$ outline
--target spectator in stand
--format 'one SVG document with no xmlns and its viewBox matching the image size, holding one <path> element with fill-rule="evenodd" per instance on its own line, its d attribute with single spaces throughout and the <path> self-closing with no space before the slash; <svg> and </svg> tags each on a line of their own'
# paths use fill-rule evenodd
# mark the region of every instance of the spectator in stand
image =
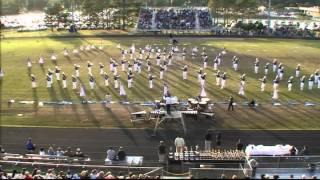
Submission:
<svg viewBox="0 0 320 180">
<path fill-rule="evenodd" d="M 304 145 L 303 148 L 300 153 L 301 156 L 309 156 L 310 155 L 308 146 L 306 145 Z"/>
<path fill-rule="evenodd" d="M 56 154 L 53 148 L 53 147 L 50 146 L 48 150 L 48 153 L 47 154 L 51 156 L 55 156 Z"/>
<path fill-rule="evenodd" d="M 26 148 L 29 153 L 33 153 L 35 151 L 36 147 L 36 145 L 32 143 L 32 139 L 30 138 L 29 137 L 26 144 Z"/>
<path fill-rule="evenodd" d="M 84 157 L 84 153 L 82 152 L 80 148 L 77 148 L 75 154 L 76 157 Z"/>
<path fill-rule="evenodd" d="M 208 130 L 206 135 L 205 136 L 205 151 L 211 151 L 212 136 L 209 130 Z"/>
<path fill-rule="evenodd" d="M 114 161 L 116 158 L 116 151 L 112 148 L 114 147 L 110 147 L 107 151 L 107 159 L 111 161 Z"/>
<path fill-rule="evenodd" d="M 5 153 L 5 149 L 0 145 L 0 153 Z"/>
<path fill-rule="evenodd" d="M 42 156 L 46 155 L 45 149 L 41 147 L 39 151 L 39 155 Z"/>
<path fill-rule="evenodd" d="M 56 156 L 64 156 L 64 151 L 59 147 L 58 147 L 56 152 Z"/>
<path fill-rule="evenodd" d="M 244 150 L 243 149 L 243 145 L 244 146 L 241 141 L 241 139 L 239 139 L 236 145 L 236 149 L 240 151 Z"/>
<path fill-rule="evenodd" d="M 90 174 L 90 179 L 96 179 L 98 175 L 98 173 L 96 169 L 93 169 Z"/>
<path fill-rule="evenodd" d="M 64 155 L 70 157 L 74 157 L 75 153 L 72 151 L 71 147 L 67 147 L 67 149 L 64 153 Z"/>
<path fill-rule="evenodd" d="M 296 149 L 293 145 L 292 148 L 290 150 L 290 154 L 291 156 L 295 156 L 296 154 Z"/>
<path fill-rule="evenodd" d="M 126 154 L 124 150 L 123 151 L 123 147 L 120 147 L 117 155 L 118 156 L 118 160 L 120 161 L 124 161 L 126 158 Z"/>
<path fill-rule="evenodd" d="M 174 143 L 176 148 L 176 152 L 181 153 L 183 153 L 185 145 L 185 140 L 181 137 L 178 136 L 175 140 Z"/>
<path fill-rule="evenodd" d="M 160 141 L 160 143 L 158 147 L 158 151 L 159 163 L 165 163 L 166 153 L 166 147 L 163 141 Z"/>
</svg>

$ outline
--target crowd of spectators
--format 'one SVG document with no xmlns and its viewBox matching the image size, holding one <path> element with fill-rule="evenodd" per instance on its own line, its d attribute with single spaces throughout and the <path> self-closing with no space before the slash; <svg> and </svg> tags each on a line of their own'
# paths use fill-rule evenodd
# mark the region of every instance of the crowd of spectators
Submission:
<svg viewBox="0 0 320 180">
<path fill-rule="evenodd" d="M 203 9 L 205 10 L 198 10 L 198 15 L 200 27 L 201 28 L 207 29 L 212 28 L 212 18 L 208 9 Z"/>
<path fill-rule="evenodd" d="M 195 18 L 195 11 L 191 9 L 179 9 L 169 8 L 167 9 L 161 9 L 157 11 L 155 20 L 156 22 L 156 27 L 159 29 L 194 29 L 196 25 Z"/>
<path fill-rule="evenodd" d="M 36 168 L 29 172 L 27 169 L 23 168 L 20 173 L 16 170 L 11 171 L 13 172 L 0 171 L 0 179 L 160 179 L 160 176 L 150 176 L 142 174 L 126 173 L 124 173 L 120 172 L 116 175 L 111 172 L 105 171 L 100 171 L 96 169 L 90 170 L 92 171 L 87 170 L 83 170 L 79 172 L 71 172 L 70 170 L 66 171 L 57 171 L 54 169 L 49 169 L 45 172 L 42 172 L 40 169 Z"/>
<path fill-rule="evenodd" d="M 155 24 L 155 29 L 165 29 L 190 30 L 196 28 L 196 18 L 198 13 L 199 21 L 199 27 L 202 28 L 208 29 L 212 27 L 212 18 L 210 13 L 208 9 L 199 9 L 181 8 L 183 9 L 177 8 L 172 8 L 154 9 L 148 8 L 150 9 L 141 9 L 138 24 L 138 29 L 152 29 L 152 23 L 156 23 Z M 152 16 L 155 11 L 155 17 L 154 22 L 152 22 Z"/>
<path fill-rule="evenodd" d="M 141 29 L 151 29 L 152 27 L 152 21 L 153 11 L 155 10 L 142 8 L 140 12 L 138 24 L 138 28 Z"/>
</svg>

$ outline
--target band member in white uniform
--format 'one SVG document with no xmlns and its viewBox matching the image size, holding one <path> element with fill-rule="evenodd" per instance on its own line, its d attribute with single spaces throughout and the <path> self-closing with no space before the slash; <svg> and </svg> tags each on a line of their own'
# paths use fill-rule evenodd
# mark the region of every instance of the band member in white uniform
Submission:
<svg viewBox="0 0 320 180">
<path fill-rule="evenodd" d="M 203 73 L 203 68 L 200 68 L 198 72 L 198 82 L 201 82 L 201 77 Z"/>
<path fill-rule="evenodd" d="M 128 63 L 128 71 L 132 71 L 133 69 L 132 70 L 133 65 L 129 62 Z"/>
<path fill-rule="evenodd" d="M 55 73 L 57 81 L 60 81 L 60 75 L 61 69 L 57 66 L 55 66 Z"/>
<path fill-rule="evenodd" d="M 280 80 L 283 80 L 284 74 L 284 67 L 282 66 L 280 70 L 279 76 Z"/>
<path fill-rule="evenodd" d="M 91 74 L 89 77 L 89 81 L 90 89 L 92 89 L 93 91 L 95 84 L 95 80 L 93 76 Z"/>
<path fill-rule="evenodd" d="M 303 91 L 304 90 L 305 76 L 302 76 L 300 79 L 300 90 Z"/>
<path fill-rule="evenodd" d="M 272 65 L 273 63 L 273 72 L 276 72 L 277 68 L 277 59 L 274 59 Z"/>
<path fill-rule="evenodd" d="M 67 87 L 67 77 L 63 71 L 62 74 L 62 80 L 63 88 L 66 89 Z"/>
<path fill-rule="evenodd" d="M 225 71 L 222 75 L 221 80 L 221 89 L 224 89 L 226 85 L 227 74 Z"/>
<path fill-rule="evenodd" d="M 73 91 L 75 89 L 77 89 L 77 79 L 73 74 L 72 77 L 72 87 Z"/>
<path fill-rule="evenodd" d="M 151 67 L 152 65 L 150 60 L 148 58 L 147 63 L 147 71 L 150 72 L 151 71 Z"/>
<path fill-rule="evenodd" d="M 201 74 L 201 75 L 200 79 L 201 77 L 200 82 L 201 87 L 205 87 L 206 77 L 206 73 Z"/>
<path fill-rule="evenodd" d="M 106 71 L 103 75 L 104 81 L 105 86 L 109 86 L 109 77 Z"/>
<path fill-rule="evenodd" d="M 238 72 L 239 60 L 236 56 L 233 61 L 233 68 L 236 72 L 237 70 Z"/>
<path fill-rule="evenodd" d="M 34 75 L 32 73 L 30 76 L 31 80 L 31 84 L 32 88 L 36 88 L 37 86 L 36 79 Z"/>
<path fill-rule="evenodd" d="M 75 55 L 79 55 L 79 52 L 77 48 L 76 48 L 71 52 Z"/>
<path fill-rule="evenodd" d="M 255 74 L 258 74 L 259 72 L 259 64 L 260 62 L 258 58 L 256 58 L 254 65 L 254 70 Z"/>
<path fill-rule="evenodd" d="M 318 80 L 320 76 L 320 73 L 318 68 L 315 72 L 314 78 L 315 80 L 315 84 L 318 84 Z"/>
<path fill-rule="evenodd" d="M 220 86 L 220 82 L 221 78 L 219 77 L 221 77 L 219 69 L 216 74 L 216 85 L 219 86 Z"/>
<path fill-rule="evenodd" d="M 67 49 L 65 47 L 64 50 L 64 55 L 65 57 L 69 56 L 69 53 Z"/>
<path fill-rule="evenodd" d="M 164 71 L 165 70 L 161 64 L 160 67 L 160 79 L 162 80 L 163 79 Z"/>
<path fill-rule="evenodd" d="M 163 67 L 166 72 L 167 70 L 167 64 L 168 64 L 167 60 L 164 60 L 163 63 Z"/>
<path fill-rule="evenodd" d="M 118 70 L 117 66 L 118 68 L 118 65 L 115 61 L 113 64 L 113 68 L 112 69 L 113 75 L 117 75 Z"/>
<path fill-rule="evenodd" d="M 159 66 L 160 66 L 161 62 L 161 58 L 160 53 L 157 52 L 157 53 L 156 57 L 157 55 L 156 60 L 156 65 Z"/>
<path fill-rule="evenodd" d="M 134 72 L 137 72 L 138 68 L 138 63 L 137 59 L 134 59 L 134 67 L 133 65 Z"/>
<path fill-rule="evenodd" d="M 86 51 L 90 51 L 91 50 L 91 46 L 89 45 L 87 45 L 85 49 Z"/>
<path fill-rule="evenodd" d="M 58 60 L 57 59 L 57 58 L 54 54 L 54 52 L 51 56 L 51 60 L 54 61 Z"/>
<path fill-rule="evenodd" d="M 288 91 L 292 91 L 293 79 L 295 77 L 291 76 L 288 81 Z"/>
<path fill-rule="evenodd" d="M 137 70 L 139 74 L 141 73 L 142 69 L 142 64 L 141 60 L 138 60 L 137 65 Z"/>
<path fill-rule="evenodd" d="M 109 69 L 112 73 L 113 71 L 113 66 L 114 62 L 113 58 L 110 58 L 109 65 Z"/>
<path fill-rule="evenodd" d="M 81 52 L 84 51 L 84 46 L 80 46 L 80 48 L 79 48 Z"/>
<path fill-rule="evenodd" d="M 242 74 L 240 77 L 240 80 L 241 84 L 245 85 L 246 78 L 246 74 Z"/>
<path fill-rule="evenodd" d="M 204 69 L 207 68 L 208 58 L 209 57 L 205 54 L 203 58 L 203 67 Z"/>
<path fill-rule="evenodd" d="M 186 64 L 183 68 L 183 70 L 182 74 L 183 80 L 187 80 L 187 77 L 188 67 Z"/>
<path fill-rule="evenodd" d="M 315 79 L 313 74 L 311 74 L 308 80 L 308 89 L 311 90 L 313 89 L 313 87 Z"/>
<path fill-rule="evenodd" d="M 48 72 L 48 76 L 49 74 L 51 84 L 53 84 L 53 73 L 54 73 L 49 67 Z"/>
<path fill-rule="evenodd" d="M 101 75 L 105 74 L 104 73 L 104 64 L 100 63 L 99 62 L 100 74 Z"/>
<path fill-rule="evenodd" d="M 76 77 L 80 77 L 80 71 L 79 73 L 80 65 L 74 64 L 75 74 Z"/>
<path fill-rule="evenodd" d="M 119 75 L 115 75 L 114 78 L 114 87 L 116 90 L 119 86 L 119 80 L 118 80 L 120 76 Z"/>
<path fill-rule="evenodd" d="M 185 60 L 186 52 L 187 54 L 186 49 L 186 48 L 185 47 L 183 48 L 182 57 L 183 62 Z"/>
<path fill-rule="evenodd" d="M 30 70 L 32 67 L 32 63 L 29 57 L 27 59 L 27 66 Z"/>
<path fill-rule="evenodd" d="M 320 75 L 317 80 L 314 80 L 318 82 L 318 89 L 320 89 Z"/>
<path fill-rule="evenodd" d="M 79 88 L 80 88 L 79 95 L 80 97 L 85 98 L 86 96 L 86 94 L 84 86 L 81 84 Z"/>
<path fill-rule="evenodd" d="M 173 64 L 172 63 L 173 54 L 170 52 L 168 56 L 168 64 L 169 66 Z"/>
<path fill-rule="evenodd" d="M 267 63 L 266 62 L 265 69 L 265 71 L 264 72 L 266 76 L 269 72 L 269 65 L 271 64 Z"/>
<path fill-rule="evenodd" d="M 120 81 L 119 83 L 119 87 L 120 85 L 119 92 L 120 96 L 126 96 L 125 88 L 124 87 Z"/>
<path fill-rule="evenodd" d="M 239 92 L 238 94 L 240 95 L 245 96 L 245 85 L 242 83 L 240 83 Z"/>
<path fill-rule="evenodd" d="M 121 71 L 125 71 L 126 67 L 126 65 L 127 61 L 123 59 L 121 61 Z"/>
<path fill-rule="evenodd" d="M 133 73 L 131 72 L 132 71 L 128 72 L 127 79 L 128 77 L 128 88 L 132 88 L 133 77 Z"/>
<path fill-rule="evenodd" d="M 277 70 L 277 75 L 280 75 L 280 72 L 283 67 L 282 63 L 279 63 Z"/>
<path fill-rule="evenodd" d="M 217 56 L 214 60 L 214 69 L 215 71 L 218 70 L 218 60 Z"/>
<path fill-rule="evenodd" d="M 279 97 L 279 93 L 278 95 L 279 87 L 280 79 L 277 75 L 276 77 L 273 81 L 274 85 L 273 86 L 273 94 L 272 99 L 277 100 Z"/>
<path fill-rule="evenodd" d="M 40 66 L 43 66 L 44 64 L 44 58 L 41 56 L 40 55 L 39 62 Z"/>
<path fill-rule="evenodd" d="M 298 64 L 295 71 L 295 75 L 298 79 L 300 77 L 301 67 L 301 66 L 302 65 Z"/>
<path fill-rule="evenodd" d="M 48 73 L 46 76 L 47 84 L 47 88 L 51 88 L 52 86 L 52 81 L 51 83 L 52 79 Z"/>
<path fill-rule="evenodd" d="M 261 92 L 264 92 L 265 91 L 266 81 L 267 83 L 267 78 L 265 75 L 261 80 L 260 78 L 261 84 Z"/>
<path fill-rule="evenodd" d="M 154 75 L 153 77 L 150 73 L 148 76 L 149 80 L 149 88 L 152 89 L 153 87 L 153 83 Z"/>
<path fill-rule="evenodd" d="M 168 85 L 165 83 L 164 82 L 163 91 L 163 97 L 165 97 L 168 95 L 169 89 Z M 164 98 L 164 99 L 165 99 L 166 98 Z"/>
<path fill-rule="evenodd" d="M 88 74 L 91 76 L 92 76 L 92 68 L 93 64 L 89 61 L 87 61 Z"/>
</svg>

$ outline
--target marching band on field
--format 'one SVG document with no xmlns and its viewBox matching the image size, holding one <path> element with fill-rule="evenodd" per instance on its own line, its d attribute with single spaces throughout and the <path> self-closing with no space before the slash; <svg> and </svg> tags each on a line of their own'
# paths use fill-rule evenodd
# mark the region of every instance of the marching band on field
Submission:
<svg viewBox="0 0 320 180">
<path fill-rule="evenodd" d="M 141 74 L 144 66 L 146 66 L 147 78 L 149 85 L 149 89 L 153 89 L 154 85 L 153 83 L 154 79 L 164 80 L 167 72 L 175 61 L 181 64 L 182 81 L 188 81 L 188 74 L 190 67 L 185 62 L 187 55 L 187 51 L 184 46 L 180 52 L 178 46 L 173 46 L 170 48 L 165 48 L 153 47 L 149 45 L 143 48 L 139 48 L 137 52 L 134 44 L 128 49 L 123 49 L 119 43 L 117 47 L 120 51 L 121 72 L 127 72 L 127 89 L 133 88 L 135 74 Z M 210 67 L 209 59 L 205 48 L 202 48 L 202 53 L 199 54 L 199 47 L 192 47 L 190 55 L 193 60 L 198 54 L 202 57 L 203 65 L 197 72 L 197 77 L 201 91 L 204 91 L 208 75 L 205 70 L 212 67 L 215 72 L 216 84 L 221 89 L 226 89 L 227 82 L 228 77 L 226 72 L 222 72 L 219 69 L 223 60 L 225 61 L 225 55 L 227 53 L 225 48 L 214 58 Z M 279 84 L 284 81 L 285 69 L 283 64 L 276 59 L 271 63 L 265 63 L 263 72 L 264 76 L 260 79 L 260 91 L 264 93 L 267 85 L 267 78 L 272 75 L 276 78 L 273 81 L 273 92 L 272 99 L 279 99 Z M 302 68 L 299 63 L 295 69 L 295 73 L 287 81 L 287 91 L 290 92 L 294 89 L 293 82 L 300 82 L 299 86 L 301 91 L 305 91 L 305 84 L 308 90 L 312 90 L 315 86 L 320 90 L 320 72 L 318 68 L 311 76 L 301 75 Z M 63 89 L 68 88 L 67 75 L 57 64 L 57 55 L 53 52 L 49 58 L 54 62 L 55 66 L 54 71 L 49 68 L 46 76 L 47 88 L 52 88 L 54 76 L 58 82 L 62 79 L 62 85 Z M 111 57 L 109 63 L 109 68 L 113 78 L 114 89 L 120 89 L 120 94 L 124 96 L 126 93 L 123 85 L 120 81 L 120 76 L 118 72 L 116 60 Z M 81 96 L 85 96 L 85 90 L 83 84 L 78 85 L 80 74 L 80 65 L 74 64 L 74 71 L 71 76 L 72 89 L 80 89 Z M 93 75 L 94 63 L 87 61 L 88 80 L 90 89 L 94 90 L 98 79 Z M 104 83 L 104 86 L 109 86 L 109 75 L 105 70 L 105 64 L 99 61 L 99 73 Z M 244 73 L 240 76 L 239 85 L 239 95 L 245 96 L 246 82 L 246 74 Z M 79 55 L 80 52 L 96 49 L 95 45 L 89 45 L 85 46 L 80 46 L 79 51 L 77 48 L 71 51 L 75 55 Z M 239 71 L 240 60 L 237 56 L 233 56 L 231 62 L 233 71 Z M 257 57 L 253 64 L 253 74 L 260 74 L 260 61 Z M 36 88 L 38 87 L 36 75 L 30 73 L 31 87 Z M 30 58 L 27 56 L 27 68 L 31 71 L 33 64 Z M 41 54 L 38 61 L 42 68 L 45 63 L 45 59 Z M 64 47 L 63 54 L 66 58 L 70 56 L 69 50 Z M 152 75 L 154 69 L 159 69 L 159 77 Z M 268 71 L 271 64 L 273 74 Z M 99 50 L 104 49 L 100 45 Z M 181 59 L 177 58 L 180 54 Z"/>
</svg>

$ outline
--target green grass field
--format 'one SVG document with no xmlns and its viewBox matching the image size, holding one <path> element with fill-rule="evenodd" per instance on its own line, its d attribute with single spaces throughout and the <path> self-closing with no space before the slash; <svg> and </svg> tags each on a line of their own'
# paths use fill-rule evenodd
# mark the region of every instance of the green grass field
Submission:
<svg viewBox="0 0 320 180">
<path fill-rule="evenodd" d="M 107 92 L 111 93 L 114 100 L 120 100 L 119 92 L 113 88 L 113 81 L 109 87 L 104 87 L 103 80 L 99 75 L 99 62 L 104 62 L 106 71 L 110 74 L 108 66 L 110 57 L 116 58 L 119 62 L 120 52 L 116 47 L 119 42 L 123 46 L 129 47 L 133 43 L 138 47 L 143 47 L 147 44 L 154 44 L 159 47 L 167 46 L 168 41 L 160 38 L 144 38 L 125 37 L 121 38 L 52 38 L 6 39 L 1 40 L 1 66 L 4 70 L 5 76 L 1 81 L 1 101 L 2 105 L 1 112 L 1 125 L 59 126 L 68 127 L 76 126 L 87 127 L 131 127 L 124 115 L 116 118 L 125 122 L 120 124 L 100 120 L 112 118 L 109 114 L 117 114 L 108 112 L 104 108 L 95 106 L 93 112 L 87 112 L 86 108 L 81 108 L 87 120 L 81 121 L 82 117 L 75 114 L 80 110 L 72 108 L 65 111 L 61 108 L 43 108 L 34 106 L 28 107 L 16 105 L 8 108 L 6 102 L 11 99 L 20 100 L 53 101 L 69 100 L 79 101 L 78 92 L 71 90 L 71 81 L 70 77 L 73 72 L 73 63 L 81 64 L 81 80 L 89 90 L 86 63 L 89 59 L 94 63 L 93 72 L 97 82 L 97 87 L 94 91 L 87 90 L 88 100 L 103 100 Z M 179 38 L 180 46 L 184 46 L 190 51 L 192 46 L 206 47 L 209 58 L 209 67 L 204 71 L 208 74 L 206 90 L 209 97 L 215 101 L 226 101 L 231 93 L 237 102 L 242 102 L 253 98 L 265 105 L 266 112 L 271 111 L 276 116 L 272 117 L 258 113 L 256 118 L 260 118 L 261 122 L 245 125 L 246 119 L 252 120 L 253 116 L 248 116 L 248 108 L 236 113 L 244 113 L 235 116 L 226 114 L 223 108 L 218 106 L 217 113 L 223 119 L 223 123 L 215 126 L 220 128 L 259 129 L 320 129 L 320 115 L 319 106 L 313 107 L 306 107 L 302 106 L 291 112 L 284 112 L 276 110 L 271 106 L 272 88 L 272 81 L 276 75 L 270 74 L 268 78 L 266 92 L 260 93 L 260 83 L 258 79 L 263 77 L 263 70 L 265 62 L 271 62 L 275 57 L 285 65 L 285 79 L 280 85 L 280 101 L 285 103 L 289 100 L 300 102 L 310 101 L 320 103 L 320 89 L 300 91 L 298 80 L 295 79 L 292 93 L 287 92 L 287 78 L 294 74 L 295 68 L 299 62 L 302 66 L 302 74 L 308 76 L 320 67 L 320 41 L 260 39 L 218 39 L 196 38 Z M 185 61 L 176 60 L 165 75 L 165 82 L 169 83 L 170 92 L 181 99 L 198 96 L 200 89 L 197 80 L 197 71 L 202 65 L 202 59 L 199 57 L 193 60 L 187 56 Z M 154 89 L 150 90 L 148 86 L 146 66 L 143 66 L 143 73 L 134 77 L 134 87 L 130 90 L 126 89 L 128 101 L 150 101 L 161 98 L 161 89 L 163 82 L 158 79 L 154 81 Z M 48 68 L 54 69 L 54 65 L 48 57 L 53 51 L 58 55 L 58 65 L 68 76 L 69 90 L 62 89 L 62 85 L 54 81 L 54 86 L 51 91 L 46 88 L 45 74 Z M 225 46 L 228 52 L 223 59 L 221 70 L 228 73 L 229 78 L 225 90 L 220 90 L 215 84 L 215 78 L 212 66 L 212 59 Z M 92 51 L 81 54 L 81 57 L 75 57 L 65 58 L 62 53 L 63 48 L 71 49 L 87 44 L 104 45 L 103 51 Z M 31 71 L 37 78 L 39 87 L 33 92 L 26 60 L 28 55 L 34 63 Z M 239 84 L 239 77 L 242 72 L 247 74 L 246 98 L 238 96 Z M 231 59 L 235 54 L 240 58 L 240 71 L 236 72 L 231 69 Z M 257 56 L 261 60 L 259 76 L 253 73 L 253 62 Z M 189 65 L 189 81 L 183 81 L 181 68 L 185 64 Z M 38 59 L 41 54 L 47 59 L 43 70 L 38 64 Z M 32 110 L 31 116 L 17 117 L 18 112 Z M 126 73 L 120 72 L 121 80 L 126 86 L 127 82 Z M 153 67 L 153 74 L 159 77 L 159 67 Z M 269 119 L 273 118 L 284 118 L 281 124 Z M 136 109 L 123 107 L 127 113 Z M 302 122 L 303 118 L 307 118 L 309 122 Z M 293 115 L 300 110 L 305 112 Z M 306 112 L 306 116 L 297 116 L 302 114 Z M 237 121 L 238 117 L 242 121 Z"/>
</svg>

